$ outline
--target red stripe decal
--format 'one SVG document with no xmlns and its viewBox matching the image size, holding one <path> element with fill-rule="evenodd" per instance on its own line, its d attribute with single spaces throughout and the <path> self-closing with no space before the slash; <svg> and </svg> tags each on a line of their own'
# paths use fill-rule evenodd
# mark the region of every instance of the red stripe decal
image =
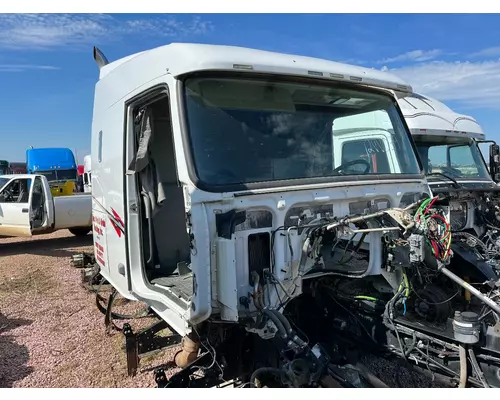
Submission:
<svg viewBox="0 0 500 400">
<path fill-rule="evenodd" d="M 111 206 L 111 210 L 113 215 L 116 220 L 121 226 L 118 226 L 114 220 L 112 219 L 110 219 L 110 221 L 112 225 L 118 236 L 119 237 L 121 237 L 122 233 L 123 228 L 124 230 L 124 225 L 123 221 L 117 212 Z"/>
</svg>

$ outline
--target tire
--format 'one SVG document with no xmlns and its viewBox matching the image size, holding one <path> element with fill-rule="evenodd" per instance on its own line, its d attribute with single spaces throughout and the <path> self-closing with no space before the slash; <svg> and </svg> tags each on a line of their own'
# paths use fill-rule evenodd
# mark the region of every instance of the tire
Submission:
<svg viewBox="0 0 500 400">
<path fill-rule="evenodd" d="M 73 228 L 69 228 L 68 230 L 74 235 L 78 237 L 87 235 L 90 231 L 91 231 L 92 227 L 75 227 Z"/>
</svg>

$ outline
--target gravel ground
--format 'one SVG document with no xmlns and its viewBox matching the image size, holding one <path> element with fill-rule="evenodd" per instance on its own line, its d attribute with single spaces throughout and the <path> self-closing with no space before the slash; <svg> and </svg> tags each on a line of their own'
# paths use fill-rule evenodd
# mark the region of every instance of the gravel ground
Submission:
<svg viewBox="0 0 500 400">
<path fill-rule="evenodd" d="M 92 235 L 78 238 L 65 231 L 33 238 L 0 238 L 0 387 L 156 387 L 152 370 L 159 365 L 165 366 L 168 375 L 177 371 L 172 366 L 172 360 L 177 348 L 168 349 L 157 355 L 141 359 L 139 371 L 133 379 L 127 376 L 123 336 L 118 331 L 106 336 L 103 316 L 96 308 L 94 295 L 81 286 L 80 270 L 70 267 L 70 256 L 83 251 L 92 251 Z M 373 356 L 365 355 L 362 360 L 368 368 L 391 387 L 440 387 L 428 379 L 401 366 Z M 115 312 L 130 313 L 144 305 L 138 303 L 129 303 L 122 306 L 117 298 Z M 129 321 L 135 331 L 149 324 L 150 319 Z"/>
<path fill-rule="evenodd" d="M 132 378 L 127 377 L 125 353 L 123 349 L 124 341 L 121 333 L 105 334 L 103 315 L 96 308 L 94 295 L 80 286 L 80 270 L 70 267 L 70 257 L 80 251 L 92 251 L 92 235 L 78 238 L 63 230 L 53 234 L 32 238 L 0 238 L 0 387 L 155 387 L 152 369 L 160 365 L 169 365 L 177 349 L 168 349 L 155 356 L 141 359 L 139 374 Z M 135 320 L 130 322 L 134 331 L 146 324 L 147 320 Z M 117 308 L 115 312 L 127 312 L 122 308 Z M 172 368 L 167 372 L 174 373 Z"/>
<path fill-rule="evenodd" d="M 397 363 L 372 355 L 366 354 L 361 358 L 361 362 L 376 376 L 392 388 L 441 388 L 445 387 L 436 381 L 414 370 L 409 369 L 402 363 Z"/>
</svg>

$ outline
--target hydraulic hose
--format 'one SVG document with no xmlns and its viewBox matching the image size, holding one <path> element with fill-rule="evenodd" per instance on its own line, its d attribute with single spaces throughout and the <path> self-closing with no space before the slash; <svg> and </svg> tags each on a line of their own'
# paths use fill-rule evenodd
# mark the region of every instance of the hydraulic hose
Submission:
<svg viewBox="0 0 500 400">
<path fill-rule="evenodd" d="M 127 320 L 149 317 L 151 314 L 149 307 L 145 307 L 144 309 L 140 310 L 133 314 L 123 314 L 112 312 L 111 310 L 115 299 L 118 293 L 114 288 L 111 294 L 107 300 L 99 294 L 101 283 L 96 292 L 96 305 L 98 309 L 101 313 L 105 315 L 105 324 L 108 326 L 112 319 Z"/>
<path fill-rule="evenodd" d="M 281 321 L 276 315 L 275 313 L 268 309 L 263 309 L 262 311 L 264 315 L 266 315 L 276 326 L 280 335 L 283 339 L 285 339 L 289 336 L 284 326 Z"/>
<path fill-rule="evenodd" d="M 459 346 L 460 368 L 460 373 L 459 388 L 465 388 L 466 386 L 468 373 L 467 372 L 467 359 L 466 350 L 464 346 L 465 345 L 460 344 Z"/>
<path fill-rule="evenodd" d="M 292 328 L 290 323 L 286 317 L 277 310 L 269 310 L 274 313 L 281 322 L 283 324 L 284 328 L 287 333 L 287 335 L 290 335 L 292 332 Z"/>
</svg>

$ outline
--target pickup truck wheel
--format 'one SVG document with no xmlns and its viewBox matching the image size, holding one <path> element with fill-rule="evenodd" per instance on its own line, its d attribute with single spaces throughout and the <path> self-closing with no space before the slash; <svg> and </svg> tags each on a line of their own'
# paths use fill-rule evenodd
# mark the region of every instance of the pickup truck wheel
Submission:
<svg viewBox="0 0 500 400">
<path fill-rule="evenodd" d="M 69 228 L 68 230 L 71 231 L 69 232 L 76 236 L 84 236 L 88 234 L 91 231 L 92 227 L 77 227 L 73 228 Z"/>
</svg>

